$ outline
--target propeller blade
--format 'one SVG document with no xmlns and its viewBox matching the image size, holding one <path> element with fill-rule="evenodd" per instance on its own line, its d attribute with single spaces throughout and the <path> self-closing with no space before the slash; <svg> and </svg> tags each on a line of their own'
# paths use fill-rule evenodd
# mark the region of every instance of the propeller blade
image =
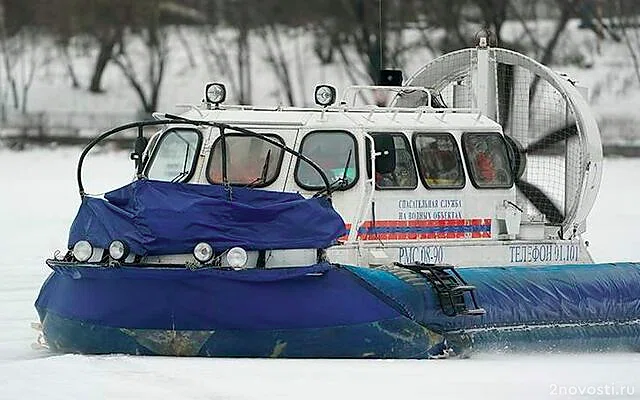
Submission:
<svg viewBox="0 0 640 400">
<path fill-rule="evenodd" d="M 564 220 L 564 215 L 553 203 L 549 197 L 536 186 L 528 182 L 521 180 L 516 180 L 515 183 L 517 187 L 523 194 L 541 213 L 545 215 L 548 221 L 553 224 L 561 224 Z"/>
<path fill-rule="evenodd" d="M 567 139 L 577 135 L 578 133 L 577 124 L 572 124 L 551 132 L 547 134 L 540 139 L 532 143 L 525 149 L 525 153 L 529 153 L 539 151 L 547 148 L 559 142 Z"/>
<path fill-rule="evenodd" d="M 497 63 L 498 88 L 497 92 L 498 96 L 498 108 L 499 110 L 498 121 L 502 126 L 505 132 L 509 130 L 509 122 L 511 118 L 511 100 L 513 95 L 514 77 L 514 65 L 501 63 Z"/>
</svg>

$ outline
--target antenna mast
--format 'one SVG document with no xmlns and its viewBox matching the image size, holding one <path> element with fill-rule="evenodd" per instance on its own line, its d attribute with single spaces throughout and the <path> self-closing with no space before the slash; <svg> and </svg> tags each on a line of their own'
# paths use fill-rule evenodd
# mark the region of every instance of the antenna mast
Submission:
<svg viewBox="0 0 640 400">
<path fill-rule="evenodd" d="M 377 69 L 382 70 L 383 68 L 384 59 L 383 48 L 384 48 L 383 43 L 383 30 L 382 26 L 383 24 L 382 20 L 383 16 L 382 7 L 383 0 L 379 0 L 379 35 L 378 39 L 379 45 L 379 55 L 380 53 L 379 68 Z"/>
</svg>

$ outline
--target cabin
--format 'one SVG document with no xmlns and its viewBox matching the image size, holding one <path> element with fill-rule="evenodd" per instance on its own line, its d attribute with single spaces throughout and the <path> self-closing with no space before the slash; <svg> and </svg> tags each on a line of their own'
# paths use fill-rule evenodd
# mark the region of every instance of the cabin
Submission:
<svg viewBox="0 0 640 400">
<path fill-rule="evenodd" d="M 591 262 L 585 243 L 577 237 L 561 238 L 562 223 L 554 215 L 524 204 L 518 196 L 518 180 L 523 173 L 525 163 L 521 144 L 504 134 L 502 126 L 476 108 L 451 108 L 435 103 L 434 98 L 425 87 L 356 86 L 348 89 L 342 101 L 336 105 L 336 89 L 327 85 L 318 86 L 315 93 L 317 108 L 254 107 L 225 105 L 226 89 L 221 83 L 208 84 L 204 107 L 193 107 L 179 118 L 215 122 L 226 127 L 173 126 L 154 134 L 145 153 L 144 177 L 152 180 L 226 185 L 232 192 L 234 187 L 248 187 L 274 191 L 297 192 L 308 198 L 326 190 L 322 177 L 309 164 L 263 138 L 245 134 L 247 130 L 284 145 L 315 162 L 330 180 L 332 204 L 343 218 L 349 233 L 327 251 L 330 260 L 339 263 L 376 266 L 394 262 L 407 263 L 452 264 L 457 266 L 578 263 Z M 422 91 L 430 101 L 420 107 L 403 107 L 348 104 L 358 91 L 391 92 L 397 96 L 414 91 Z M 315 253 L 289 249 L 287 256 L 273 254 L 268 257 L 267 266 L 284 266 L 314 260 Z"/>
</svg>

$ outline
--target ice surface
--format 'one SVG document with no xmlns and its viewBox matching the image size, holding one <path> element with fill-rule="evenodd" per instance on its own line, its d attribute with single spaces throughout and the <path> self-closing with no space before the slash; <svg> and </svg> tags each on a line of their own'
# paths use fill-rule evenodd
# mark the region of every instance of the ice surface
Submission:
<svg viewBox="0 0 640 400">
<path fill-rule="evenodd" d="M 0 151 L 0 179 L 3 189 L 0 198 L 0 365 L 0 399 L 274 399 L 407 399 L 414 396 L 422 399 L 457 398 L 524 399 L 573 398 L 640 398 L 640 354 L 533 354 L 527 355 L 481 354 L 465 360 L 421 361 L 200 359 L 155 357 L 55 355 L 31 349 L 37 333 L 30 328 L 30 322 L 38 320 L 32 304 L 48 271 L 43 261 L 57 248 L 64 248 L 69 225 L 79 204 L 75 178 L 75 167 L 80 150 L 74 149 L 37 149 L 20 152 Z M 636 206 L 640 192 L 635 180 L 640 168 L 640 159 L 606 159 L 602 190 L 589 221 L 588 232 L 592 254 L 599 262 L 640 260 L 640 239 L 636 223 L 640 223 L 640 208 Z M 90 158 L 85 181 L 88 190 L 103 192 L 127 181 L 131 165 L 126 152 L 105 152 Z"/>
</svg>

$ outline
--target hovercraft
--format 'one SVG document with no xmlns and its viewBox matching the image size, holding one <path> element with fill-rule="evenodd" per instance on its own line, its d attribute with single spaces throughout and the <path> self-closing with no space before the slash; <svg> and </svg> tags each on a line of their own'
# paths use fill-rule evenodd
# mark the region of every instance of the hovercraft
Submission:
<svg viewBox="0 0 640 400">
<path fill-rule="evenodd" d="M 208 83 L 203 104 L 180 115 L 154 113 L 154 120 L 129 123 L 98 136 L 81 153 L 76 176 L 82 203 L 70 229 L 67 252 L 46 262 L 52 270 L 35 303 L 45 345 L 55 352 L 230 357 L 378 358 L 437 358 L 479 350 L 537 350 L 566 349 L 575 351 L 636 350 L 640 349 L 640 264 L 595 264 L 581 235 L 598 190 L 602 171 L 602 152 L 598 127 L 577 84 L 521 54 L 482 45 L 444 55 L 428 64 L 404 84 L 395 72 L 389 74 L 391 85 L 350 87 L 337 105 L 337 90 L 328 84 L 315 87 L 316 108 L 226 106 L 224 84 Z M 86 194 L 82 180 L 83 162 L 90 150 L 111 136 L 132 129 L 137 131 L 134 149 L 135 181 L 101 196 Z M 382 92 L 395 96 L 385 105 L 356 105 L 354 99 Z M 147 130 L 159 128 L 147 141 Z"/>
</svg>

